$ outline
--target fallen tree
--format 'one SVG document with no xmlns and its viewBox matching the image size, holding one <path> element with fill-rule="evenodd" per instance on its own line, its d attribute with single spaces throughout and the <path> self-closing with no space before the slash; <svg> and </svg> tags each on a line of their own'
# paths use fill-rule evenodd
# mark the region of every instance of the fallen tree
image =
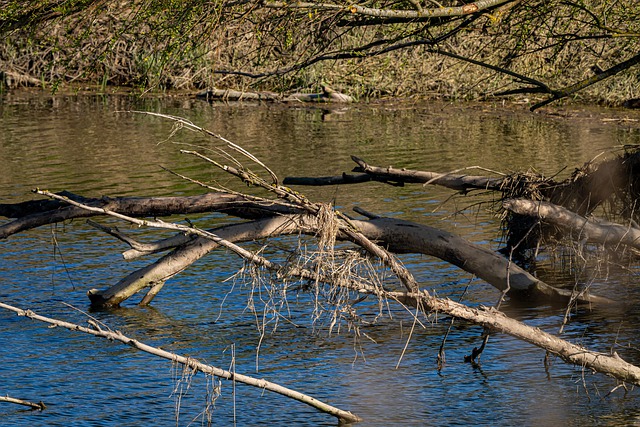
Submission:
<svg viewBox="0 0 640 427">
<path fill-rule="evenodd" d="M 577 224 L 577 217 L 588 216 L 606 204 L 612 205 L 608 212 L 612 220 L 640 222 L 636 203 L 640 198 L 640 181 L 636 175 L 640 167 L 640 151 L 631 148 L 618 156 L 598 163 L 591 161 L 577 169 L 566 179 L 559 181 L 536 172 L 516 172 L 508 174 L 487 171 L 499 176 L 464 175 L 461 170 L 444 173 L 375 166 L 356 156 L 351 159 L 358 165 L 352 170 L 356 175 L 344 173 L 340 175 L 320 177 L 285 177 L 284 185 L 309 185 L 314 186 L 367 183 L 373 181 L 399 186 L 410 184 L 436 185 L 452 189 L 463 195 L 473 191 L 487 191 L 496 193 L 499 207 L 496 211 L 503 208 L 504 228 L 506 246 L 502 251 L 518 258 L 529 249 L 539 247 L 540 241 L 553 230 L 540 226 L 539 218 L 562 227 L 566 230 L 580 228 L 586 224 Z M 629 242 L 629 227 L 619 225 L 619 227 L 609 227 L 609 234 L 616 230 L 616 234 L 605 239 L 610 242 L 622 236 L 620 229 L 627 229 L 625 239 L 619 243 Z M 565 210 L 554 209 L 551 204 Z M 587 226 L 595 225 L 592 220 Z M 483 169 L 475 167 L 463 169 Z M 537 212 L 533 214 L 534 204 Z M 593 228 L 591 234 L 597 234 Z"/>
<path fill-rule="evenodd" d="M 504 297 L 519 298 L 532 304 L 560 300 L 572 307 L 576 303 L 596 305 L 616 303 L 574 286 L 563 290 L 545 283 L 507 257 L 470 242 L 455 234 L 417 223 L 393 218 L 385 218 L 359 209 L 364 219 L 353 218 L 327 204 L 313 202 L 300 193 L 282 184 L 274 172 L 241 147 L 184 119 L 167 117 L 183 126 L 222 141 L 233 151 L 260 166 L 261 172 L 252 171 L 230 154 L 218 151 L 233 164 L 225 164 L 194 151 L 181 152 L 207 162 L 233 176 L 243 183 L 262 189 L 267 196 L 252 196 L 198 182 L 209 192 L 190 198 L 153 198 L 93 199 L 66 193 L 58 194 L 37 188 L 34 192 L 54 200 L 0 206 L 0 212 L 19 217 L 0 228 L 6 237 L 19 231 L 70 218 L 108 216 L 137 226 L 174 230 L 175 236 L 150 243 L 141 243 L 117 229 L 90 222 L 93 226 L 125 242 L 132 248 L 125 252 L 125 259 L 165 251 L 171 251 L 151 264 L 132 273 L 107 289 L 87 291 L 91 304 L 103 308 L 116 307 L 138 293 L 147 290 L 139 304 L 148 305 L 163 288 L 168 280 L 217 248 L 226 248 L 241 257 L 248 268 L 259 268 L 269 272 L 265 280 L 277 283 L 285 288 L 315 292 L 323 286 L 331 289 L 331 294 L 342 296 L 327 302 L 343 310 L 356 313 L 356 304 L 364 299 L 395 302 L 415 313 L 446 315 L 482 327 L 484 331 L 505 333 L 538 347 L 572 364 L 608 375 L 624 383 L 640 385 L 640 368 L 625 361 L 614 352 L 593 351 L 508 317 L 496 307 L 474 307 L 431 295 L 401 263 L 398 254 L 417 253 L 438 257 L 480 278 L 498 290 L 498 307 Z M 609 176 L 608 182 L 623 182 L 624 173 L 612 166 L 594 168 L 594 173 L 576 173 L 564 187 L 546 178 L 527 179 L 504 175 L 498 178 L 412 171 L 372 167 L 355 157 L 361 174 L 396 185 L 407 182 L 443 185 L 463 193 L 474 190 L 519 193 L 562 198 L 583 210 L 591 211 L 606 201 L 604 186 L 591 186 L 591 192 L 571 193 L 568 189 L 572 183 L 596 183 L 594 176 Z M 240 246 L 239 242 L 271 239 L 285 235 L 299 236 L 298 249 L 293 249 L 288 257 L 296 262 L 274 262 L 258 251 L 252 251 Z M 159 220 L 158 216 L 164 215 L 215 211 L 243 218 L 248 220 L 205 231 L 191 223 L 187 225 Z M 358 267 L 373 259 L 378 261 L 395 280 L 373 280 Z M 574 216 L 567 226 L 575 231 L 576 224 L 583 229 L 593 225 Z M 619 243 L 635 245 L 635 238 L 628 233 L 618 234 Z M 540 207 L 554 208 L 538 201 L 535 221 L 546 219 Z M 517 203 L 506 200 L 503 205 L 514 213 Z M 336 241 L 351 242 L 349 249 L 338 249 Z M 586 194 L 590 203 L 580 203 L 576 194 Z M 481 351 L 474 350 L 470 360 L 476 359 Z M 531 212 L 518 212 L 518 215 L 532 216 Z"/>
</svg>

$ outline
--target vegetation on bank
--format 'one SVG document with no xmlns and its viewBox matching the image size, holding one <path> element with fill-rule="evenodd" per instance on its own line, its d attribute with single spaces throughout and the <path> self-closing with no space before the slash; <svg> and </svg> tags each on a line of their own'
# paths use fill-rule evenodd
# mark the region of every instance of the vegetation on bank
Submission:
<svg viewBox="0 0 640 427">
<path fill-rule="evenodd" d="M 360 99 L 384 97 L 479 99 L 498 94 L 541 100 L 556 95 L 577 82 L 608 78 L 564 96 L 613 105 L 640 96 L 640 71 L 635 63 L 640 62 L 640 5 L 634 0 L 598 1 L 495 0 L 430 2 L 417 0 L 352 3 L 251 1 L 198 1 L 141 0 L 130 2 L 111 0 L 7 0 L 0 11 L 0 65 L 4 86 L 40 85 L 57 91 L 61 86 L 87 87 L 128 86 L 142 93 L 150 90 L 222 88 L 287 92 L 314 89 L 325 83 Z M 607 76 L 606 71 L 622 63 L 622 70 Z"/>
</svg>

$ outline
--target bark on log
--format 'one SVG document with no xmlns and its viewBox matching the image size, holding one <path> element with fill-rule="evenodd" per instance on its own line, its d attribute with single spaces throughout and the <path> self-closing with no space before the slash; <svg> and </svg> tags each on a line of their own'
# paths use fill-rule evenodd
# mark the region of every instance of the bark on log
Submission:
<svg viewBox="0 0 640 427">
<path fill-rule="evenodd" d="M 586 218 L 557 205 L 548 202 L 536 201 L 525 199 L 508 199 L 503 202 L 503 207 L 515 213 L 539 218 L 545 222 L 562 228 L 574 233 L 573 238 L 578 241 L 608 244 L 624 244 L 640 250 L 640 229 L 607 222 L 601 222 Z"/>
<path fill-rule="evenodd" d="M 385 168 L 369 165 L 363 160 L 355 156 L 351 156 L 352 160 L 358 164 L 358 167 L 354 168 L 352 172 L 362 172 L 373 175 L 378 179 L 382 179 L 401 182 L 430 184 L 443 186 L 455 190 L 463 192 L 474 189 L 500 190 L 503 180 L 500 178 L 491 178 L 487 177 L 461 174 L 447 174 L 432 172 L 403 169 L 398 169 L 390 167 Z"/>
<path fill-rule="evenodd" d="M 311 406 L 323 412 L 338 418 L 341 423 L 354 423 L 362 421 L 361 418 L 349 412 L 327 404 L 312 397 L 297 391 L 263 379 L 257 379 L 235 372 L 228 371 L 214 366 L 205 364 L 193 358 L 179 355 L 144 343 L 126 336 L 119 331 L 102 330 L 96 322 L 90 323 L 94 329 L 79 325 L 39 315 L 30 310 L 25 310 L 0 302 L 0 307 L 14 312 L 21 316 L 53 325 L 107 339 L 121 342 L 142 351 L 183 365 L 201 372 L 277 393 Z"/>
<path fill-rule="evenodd" d="M 57 210 L 69 205 L 59 200 L 45 199 L 40 200 L 31 200 L 23 202 L 8 204 L 0 203 L 0 216 L 8 218 L 19 218 L 38 213 Z M 77 195 L 67 191 L 63 191 L 55 194 L 83 203 L 92 203 L 92 199 Z"/>
<path fill-rule="evenodd" d="M 343 174 L 339 176 L 315 177 L 286 177 L 283 182 L 286 185 L 304 185 L 315 186 L 358 183 L 373 181 L 383 182 L 391 185 L 402 186 L 406 183 L 416 183 L 438 185 L 462 192 L 477 189 L 500 191 L 504 179 L 480 176 L 449 173 L 442 173 L 385 167 L 372 166 L 357 156 L 351 156 L 352 160 L 358 164 L 352 171 L 360 174 L 354 175 Z"/>
<path fill-rule="evenodd" d="M 457 235 L 424 225 L 402 220 L 386 218 L 376 218 L 368 221 L 351 220 L 352 224 L 367 238 L 376 242 L 396 253 L 420 253 L 437 257 L 453 264 L 477 276 L 501 291 L 508 292 L 514 296 L 536 296 L 548 299 L 568 300 L 574 298 L 581 302 L 610 303 L 608 299 L 587 294 L 575 295 L 570 291 L 554 288 L 536 278 L 500 255 L 472 243 Z M 154 263 L 132 273 L 110 288 L 103 291 L 95 289 L 89 291 L 88 295 L 92 303 L 97 306 L 116 306 L 144 288 L 152 287 L 164 282 L 186 268 L 194 262 L 218 247 L 218 243 L 203 237 L 197 237 L 192 241 L 160 259 Z M 319 224 L 315 216 L 282 216 L 218 228 L 212 231 L 215 235 L 232 242 L 247 241 L 300 232 L 312 234 L 317 233 Z M 345 239 L 345 235 L 337 237 Z"/>
<path fill-rule="evenodd" d="M 186 268 L 211 251 L 219 247 L 218 242 L 202 237 L 194 237 L 191 241 L 171 252 L 150 265 L 133 272 L 111 287 L 103 291 L 92 289 L 87 293 L 93 306 L 117 306 L 133 295 L 148 287 L 157 287 Z M 235 224 L 210 230 L 214 234 L 231 242 L 249 241 L 278 235 L 287 234 L 298 230 L 297 226 L 291 226 L 292 217 L 275 217 L 239 224 Z M 157 292 L 142 300 L 148 304 Z"/>
<path fill-rule="evenodd" d="M 268 202 L 263 203 L 240 196 L 223 193 L 206 193 L 201 195 L 181 197 L 138 197 L 104 198 L 95 199 L 81 198 L 82 203 L 92 207 L 97 207 L 110 211 L 115 211 L 133 217 L 157 217 L 178 214 L 184 215 L 211 212 L 217 212 L 228 213 L 241 218 L 250 219 L 275 215 L 281 213 L 291 213 L 296 211 L 295 207 L 281 203 Z M 0 205 L 0 210 L 6 214 L 19 215 L 18 219 L 0 226 L 0 240 L 19 232 L 45 225 L 64 221 L 76 218 L 83 218 L 104 215 L 104 213 L 90 211 L 77 206 L 70 206 L 63 204 L 49 205 L 38 202 L 34 204 L 10 204 Z M 27 214 L 27 207 L 39 210 L 34 213 Z M 53 210 L 39 211 L 51 206 L 55 206 Z"/>
<path fill-rule="evenodd" d="M 282 101 L 282 96 L 273 92 L 247 92 L 228 89 L 209 89 L 198 93 L 195 97 L 209 101 Z"/>
<path fill-rule="evenodd" d="M 285 177 L 283 181 L 283 185 L 293 185 L 316 186 L 337 185 L 361 183 L 369 182 L 375 180 L 375 177 L 365 173 L 354 175 L 343 173 L 342 175 L 336 176 L 314 177 Z"/>
</svg>

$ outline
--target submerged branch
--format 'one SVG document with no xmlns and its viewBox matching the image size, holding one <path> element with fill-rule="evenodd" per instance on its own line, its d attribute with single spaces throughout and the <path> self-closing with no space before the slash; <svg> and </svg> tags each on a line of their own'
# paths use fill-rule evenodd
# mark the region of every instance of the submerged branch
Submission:
<svg viewBox="0 0 640 427">
<path fill-rule="evenodd" d="M 207 374 L 266 390 L 271 391 L 314 407 L 318 410 L 336 417 L 342 422 L 355 423 L 363 420 L 350 412 L 339 409 L 300 392 L 263 379 L 256 379 L 249 376 L 228 371 L 211 365 L 205 364 L 193 358 L 183 356 L 149 345 L 125 335 L 119 331 L 115 331 L 101 329 L 96 323 L 92 323 L 93 329 L 72 323 L 36 314 L 30 310 L 25 310 L 0 302 L 0 308 L 15 312 L 19 316 L 24 316 L 34 320 L 95 336 L 113 341 L 118 341 L 141 351 L 178 363 Z"/>
<path fill-rule="evenodd" d="M 296 185 L 317 186 L 360 183 L 374 181 L 381 182 L 396 186 L 402 186 L 406 183 L 419 183 L 427 185 L 438 185 L 462 192 L 467 192 L 474 189 L 491 190 L 500 190 L 503 182 L 503 178 L 495 178 L 483 176 L 460 174 L 455 172 L 449 173 L 443 173 L 405 169 L 399 169 L 391 167 L 382 167 L 369 165 L 364 159 L 351 155 L 352 160 L 358 165 L 351 172 L 358 172 L 357 176 L 344 173 L 338 176 L 314 177 L 286 177 L 282 183 L 289 185 Z"/>
<path fill-rule="evenodd" d="M 46 405 L 42 401 L 38 403 L 35 403 L 28 401 L 7 396 L 0 396 L 0 402 L 12 403 L 21 405 L 26 406 L 34 410 L 42 410 L 46 409 Z"/>
<path fill-rule="evenodd" d="M 500 178 L 490 178 L 482 176 L 478 176 L 449 173 L 441 173 L 420 171 L 404 169 L 397 169 L 390 167 L 386 168 L 368 165 L 363 159 L 351 155 L 352 160 L 358 164 L 358 167 L 354 168 L 353 172 L 363 172 L 382 179 L 392 180 L 409 183 L 418 183 L 438 185 L 459 191 L 465 192 L 471 189 L 480 189 L 499 190 L 503 180 Z"/>
<path fill-rule="evenodd" d="M 551 334 L 545 332 L 538 328 L 529 326 L 507 316 L 496 309 L 487 307 L 471 308 L 463 304 L 430 296 L 424 290 L 421 294 L 413 294 L 397 295 L 396 298 L 409 305 L 415 305 L 420 304 L 424 307 L 436 312 L 445 313 L 456 318 L 463 319 L 496 332 L 502 332 L 546 350 L 568 363 L 605 374 L 621 381 L 640 386 L 640 368 L 625 361 L 615 352 L 605 353 L 591 351 L 584 347 L 569 342 Z"/>
</svg>

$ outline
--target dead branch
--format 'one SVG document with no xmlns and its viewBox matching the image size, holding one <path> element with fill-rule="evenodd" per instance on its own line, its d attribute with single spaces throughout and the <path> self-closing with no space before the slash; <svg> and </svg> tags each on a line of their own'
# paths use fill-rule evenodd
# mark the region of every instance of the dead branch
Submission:
<svg viewBox="0 0 640 427">
<path fill-rule="evenodd" d="M 237 242 L 257 240 L 278 235 L 298 232 L 298 227 L 293 224 L 295 217 L 274 217 L 241 224 L 235 224 L 208 231 L 222 240 L 217 241 L 204 237 L 197 236 L 187 243 L 181 245 L 176 249 L 150 265 L 134 271 L 106 290 L 93 289 L 88 291 L 88 296 L 94 306 L 116 306 L 142 290 L 149 287 L 153 288 L 153 294 L 143 300 L 140 305 L 148 304 L 165 282 L 188 267 L 196 261 L 220 246 L 220 241 Z"/>
<path fill-rule="evenodd" d="M 530 107 L 530 111 L 534 111 L 557 100 L 567 97 L 585 88 L 612 76 L 630 68 L 640 63 L 640 53 L 627 60 L 617 64 L 610 68 L 597 74 L 562 89 L 552 91 L 553 96 L 541 102 L 537 103 Z"/>
<path fill-rule="evenodd" d="M 28 401 L 7 396 L 0 396 L 0 402 L 12 403 L 21 405 L 29 407 L 34 410 L 42 410 L 46 409 L 46 406 L 42 401 L 38 403 L 35 403 Z"/>
<path fill-rule="evenodd" d="M 207 193 L 196 196 L 176 197 L 133 197 L 111 198 L 106 197 L 95 199 L 64 196 L 69 200 L 75 200 L 82 201 L 84 205 L 110 211 L 116 211 L 129 216 L 138 217 L 158 217 L 176 214 L 192 214 L 210 212 L 221 212 L 248 219 L 257 218 L 295 211 L 295 207 L 287 205 L 281 201 L 271 201 L 264 203 L 245 196 L 222 193 Z M 27 204 L 7 204 L 0 205 L 0 209 L 6 214 L 18 219 L 0 226 L 0 240 L 19 232 L 45 225 L 73 219 L 105 215 L 101 210 L 89 210 L 76 206 L 71 205 L 63 199 L 54 204 L 43 204 L 39 202 Z M 72 194 L 64 192 L 60 195 Z M 16 205 L 20 206 L 14 209 Z"/>
<path fill-rule="evenodd" d="M 522 199 L 509 199 L 502 202 L 504 208 L 518 214 L 539 218 L 545 222 L 562 228 L 574 234 L 573 238 L 578 241 L 595 243 L 612 244 L 624 244 L 640 250 L 640 229 L 633 227 L 607 222 L 598 221 L 586 218 L 557 205 L 547 202 Z"/>
<path fill-rule="evenodd" d="M 282 96 L 273 92 L 249 92 L 226 89 L 214 89 L 216 88 L 202 91 L 197 94 L 196 97 L 209 101 L 282 101 Z"/>
<path fill-rule="evenodd" d="M 473 309 L 461 304 L 448 300 L 432 297 L 427 291 L 420 291 L 411 274 L 402 265 L 394 265 L 394 273 L 400 277 L 406 285 L 408 291 L 387 293 L 384 289 L 369 287 L 360 283 L 347 285 L 362 292 L 386 296 L 403 303 L 407 303 L 424 310 L 439 312 L 469 321 L 492 330 L 506 333 L 538 346 L 560 357 L 567 362 L 580 366 L 588 367 L 626 382 L 640 385 L 640 368 L 631 365 L 623 360 L 615 353 L 611 355 L 592 352 L 583 347 L 572 344 L 538 329 L 530 327 L 508 317 L 494 309 Z M 403 237 L 419 235 L 414 229 L 409 233 L 399 233 L 398 227 L 413 228 L 414 224 L 401 221 L 393 230 L 386 230 L 396 239 L 403 241 Z M 255 255 L 245 256 L 248 260 L 271 269 L 284 270 L 282 266 L 270 262 L 261 257 Z M 314 273 L 303 269 L 299 269 L 291 274 L 304 278 L 326 280 Z M 215 243 L 230 247 L 228 243 L 216 236 Z M 362 230 L 364 224 L 354 221 L 353 225 Z M 413 244 L 425 237 L 421 236 L 412 242 Z M 383 253 L 376 253 L 379 257 L 385 257 Z M 211 239 L 213 235 L 204 235 Z M 385 219 L 393 222 L 398 220 Z M 379 237 L 385 237 L 383 232 Z M 354 237 L 347 233 L 349 238 Z M 281 218 L 272 218 L 276 220 Z"/>
<path fill-rule="evenodd" d="M 566 362 L 602 373 L 617 379 L 631 384 L 640 385 L 640 368 L 625 361 L 615 352 L 607 353 L 593 352 L 581 346 L 574 344 L 534 327 L 528 326 L 514 319 L 508 317 L 494 308 L 489 307 L 471 308 L 453 301 L 435 298 L 423 291 L 419 294 L 406 294 L 402 296 L 398 295 L 397 299 L 406 304 L 415 306 L 419 303 L 426 309 L 447 314 L 454 317 L 466 320 L 494 331 L 505 333 L 546 350 L 559 357 Z"/>
<path fill-rule="evenodd" d="M 352 160 L 359 165 L 352 170 L 355 172 L 362 172 L 376 176 L 388 180 L 395 180 L 401 182 L 439 185 L 459 191 L 465 192 L 471 189 L 479 189 L 498 190 L 502 182 L 502 178 L 491 178 L 480 176 L 440 173 L 419 171 L 404 169 L 396 169 L 391 167 L 383 168 L 369 165 L 362 159 L 355 156 L 351 156 Z"/>
<path fill-rule="evenodd" d="M 39 315 L 30 310 L 25 310 L 0 302 L 0 308 L 15 312 L 19 316 L 24 316 L 34 320 L 99 337 L 114 341 L 119 341 L 141 351 L 175 362 L 204 373 L 251 386 L 265 390 L 271 391 L 306 404 L 337 418 L 342 422 L 351 423 L 362 421 L 361 418 L 347 411 L 342 410 L 297 391 L 263 379 L 256 379 L 249 376 L 228 371 L 211 365 L 205 364 L 193 358 L 183 356 L 149 345 L 125 335 L 119 331 L 104 330 L 94 323 L 91 328 Z"/>
<path fill-rule="evenodd" d="M 477 276 L 501 291 L 508 291 L 512 296 L 531 295 L 547 299 L 568 300 L 575 298 L 584 303 L 612 303 L 608 299 L 588 294 L 574 295 L 569 291 L 555 288 L 541 281 L 500 255 L 468 241 L 460 236 L 421 224 L 389 218 L 376 218 L 369 221 L 351 220 L 352 225 L 368 240 L 374 241 L 396 253 L 420 253 L 437 257 L 453 264 Z M 205 236 L 195 238 L 148 266 L 133 272 L 108 289 L 101 291 L 94 289 L 89 292 L 89 297 L 94 305 L 118 305 L 144 288 L 157 286 L 180 272 L 197 260 L 218 247 L 221 242 Z M 309 215 L 291 215 L 271 218 L 221 227 L 210 231 L 211 235 L 230 242 L 251 241 L 281 235 L 303 233 L 316 235 L 319 225 L 316 217 Z M 353 240 L 353 236 L 340 233 L 337 238 Z"/>
<path fill-rule="evenodd" d="M 300 9 L 341 11 L 356 15 L 375 17 L 416 19 L 423 18 L 451 17 L 471 14 L 506 3 L 514 1 L 515 0 L 480 0 L 473 3 L 469 3 L 462 6 L 452 7 L 442 7 L 418 10 L 407 10 L 383 9 L 366 7 L 355 4 L 342 5 L 333 3 L 307 2 L 292 2 L 288 3 L 277 1 L 267 1 L 263 3 L 265 7 L 280 9 Z"/>
<path fill-rule="evenodd" d="M 466 175 L 454 173 L 442 173 L 404 169 L 399 169 L 391 167 L 370 166 L 364 159 L 351 155 L 352 160 L 359 165 L 352 170 L 361 174 L 353 175 L 343 174 L 339 176 L 319 177 L 286 177 L 283 182 L 286 185 L 306 185 L 315 186 L 360 183 L 372 181 L 376 181 L 402 187 L 405 183 L 415 183 L 439 185 L 464 193 L 474 189 L 493 190 L 500 190 L 503 180 L 502 178 L 494 178 L 482 176 Z"/>
</svg>

